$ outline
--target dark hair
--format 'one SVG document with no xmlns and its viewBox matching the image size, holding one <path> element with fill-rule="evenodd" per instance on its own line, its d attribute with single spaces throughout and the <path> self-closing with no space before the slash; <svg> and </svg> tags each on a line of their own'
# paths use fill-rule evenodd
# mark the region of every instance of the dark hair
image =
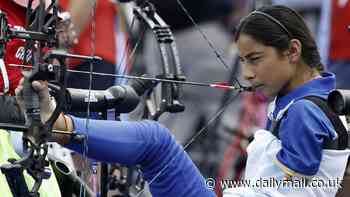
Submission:
<svg viewBox="0 0 350 197">
<path fill-rule="evenodd" d="M 320 61 L 320 57 L 316 42 L 302 17 L 294 10 L 285 6 L 277 5 L 273 6 L 268 6 L 258 9 L 257 12 L 253 12 L 242 20 L 238 26 L 235 37 L 236 42 L 239 38 L 240 34 L 243 33 L 252 36 L 256 40 L 261 43 L 268 46 L 274 47 L 280 51 L 284 51 L 289 48 L 290 40 L 294 38 L 299 40 L 302 44 L 302 49 L 301 53 L 303 61 L 310 66 L 322 70 L 323 66 Z"/>
</svg>

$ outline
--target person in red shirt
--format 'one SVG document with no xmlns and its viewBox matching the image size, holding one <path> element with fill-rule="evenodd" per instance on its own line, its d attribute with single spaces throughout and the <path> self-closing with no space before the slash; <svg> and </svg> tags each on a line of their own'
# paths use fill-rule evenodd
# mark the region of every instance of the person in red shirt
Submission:
<svg viewBox="0 0 350 197">
<path fill-rule="evenodd" d="M 4 57 L 0 57 L 0 109 L 3 111 L 0 114 L 0 122 L 23 123 L 25 118 L 22 116 L 13 96 L 7 96 L 10 95 L 14 95 L 15 91 L 22 76 L 21 69 L 18 67 L 12 67 L 8 64 L 22 64 L 24 60 L 25 52 L 24 46 L 25 42 L 20 39 L 13 39 L 6 44 L 4 52 Z M 6 14 L 8 21 L 9 25 L 13 28 L 19 29 L 23 29 L 25 24 L 25 17 L 26 9 L 10 0 L 4 0 L 0 2 L 0 10 Z"/>
<path fill-rule="evenodd" d="M 21 64 L 30 60 L 31 56 L 30 50 L 25 53 L 25 41 L 22 39 L 11 39 L 6 45 L 4 52 L 3 62 L 0 59 L 0 95 L 14 95 L 14 91 L 18 85 L 19 81 L 22 77 L 21 69 L 18 67 L 11 67 L 10 64 Z M 5 13 L 10 27 L 19 30 L 24 30 L 26 17 L 26 8 L 28 0 L 5 0 L 0 2 L 0 10 Z M 36 8 L 40 0 L 34 0 L 31 8 Z M 46 0 L 46 5 L 49 5 L 50 0 Z"/>
<path fill-rule="evenodd" d="M 18 84 L 20 79 L 22 78 L 21 69 L 17 67 L 12 67 L 8 64 L 22 64 L 25 59 L 24 55 L 25 55 L 24 47 L 25 41 L 21 39 L 13 39 L 6 44 L 4 58 L 4 64 L 1 64 L 0 87 L 0 94 L 6 94 L 13 95 L 14 91 Z M 5 1 L 1 1 L 0 6 L 0 10 L 6 14 L 10 28 L 23 29 L 25 25 L 25 17 L 26 9 L 12 1 L 7 0 Z M 27 59 L 31 58 L 28 55 L 26 58 Z"/>
</svg>

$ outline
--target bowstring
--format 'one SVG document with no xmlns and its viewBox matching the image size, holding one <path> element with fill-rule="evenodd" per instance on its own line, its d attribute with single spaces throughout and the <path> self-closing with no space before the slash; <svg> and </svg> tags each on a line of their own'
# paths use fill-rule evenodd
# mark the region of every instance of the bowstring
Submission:
<svg viewBox="0 0 350 197">
<path fill-rule="evenodd" d="M 178 4 L 185 14 L 189 19 L 194 26 L 200 33 L 203 39 L 204 39 L 215 54 L 220 63 L 227 69 L 230 70 L 230 69 L 225 61 L 220 54 L 216 48 L 213 43 L 199 26 L 180 0 L 176 0 Z M 195 132 L 194 136 L 190 138 L 190 140 L 186 143 L 184 148 L 190 146 L 200 135 L 204 133 L 210 124 L 208 126 L 208 121 L 207 124 L 200 129 L 198 130 L 200 131 Z M 228 107 L 228 105 L 232 103 L 238 96 L 242 91 L 239 91 L 237 95 L 231 96 L 231 97 L 226 104 L 222 105 Z M 220 117 L 220 116 L 225 110 L 222 110 L 222 106 L 218 111 L 220 115 L 217 116 L 212 120 L 211 118 L 209 121 L 211 124 L 215 120 Z M 237 78 L 238 77 L 234 77 L 233 79 L 234 81 L 240 88 L 243 87 Z"/>
<path fill-rule="evenodd" d="M 86 125 L 85 123 L 86 135 L 84 141 L 83 152 L 83 156 L 84 160 L 82 164 L 84 169 L 90 169 L 85 166 L 88 164 L 87 156 L 88 154 L 88 144 L 87 144 L 89 133 L 89 126 L 90 118 L 91 110 L 90 112 L 91 99 L 92 83 L 93 77 L 96 73 L 93 70 L 93 63 L 95 62 L 90 62 L 90 67 L 88 72 L 81 71 L 74 71 L 78 73 L 85 73 L 89 74 L 89 82 L 88 101 L 86 113 L 87 113 L 86 118 Z M 122 56 L 118 65 L 117 66 L 117 72 L 119 73 L 122 67 L 125 59 L 125 63 L 128 64 L 133 57 L 137 50 L 140 45 L 143 36 L 140 36 L 129 54 L 129 48 L 131 44 L 130 38 L 128 36 L 124 48 Z M 91 40 L 90 45 L 91 51 L 91 56 L 94 56 L 96 52 L 96 46 L 95 48 L 96 38 L 96 1 L 93 0 L 93 6 L 91 14 L 92 21 L 91 24 Z M 86 190 L 83 184 L 81 184 L 80 189 L 80 196 L 86 196 Z M 130 27 L 131 31 L 135 25 L 135 16 L 133 16 Z M 82 180 L 88 177 L 88 173 L 84 170 L 82 174 Z M 115 74 L 109 74 L 105 73 L 105 76 L 111 76 L 117 77 L 120 75 Z M 125 72 L 127 72 L 127 68 L 125 68 L 121 75 L 125 75 Z M 143 31 L 142 35 L 145 33 Z M 72 69 L 71 72 L 74 72 Z"/>
<path fill-rule="evenodd" d="M 86 120 L 85 125 L 86 133 L 85 137 L 83 141 L 83 151 L 82 158 L 83 156 L 82 166 L 83 170 L 82 171 L 82 180 L 83 180 L 87 181 L 89 169 L 91 169 L 87 167 L 88 163 L 87 154 L 88 156 L 88 144 L 89 128 L 90 116 L 91 110 L 90 112 L 91 98 L 92 85 L 93 75 L 93 67 L 95 62 L 91 61 L 90 60 L 89 67 L 90 65 L 89 76 L 89 83 L 88 96 L 88 100 L 86 114 Z M 91 43 L 90 41 L 91 54 L 92 58 L 95 54 L 96 30 L 96 7 L 97 2 L 94 0 L 90 0 L 93 5 L 92 4 L 92 9 L 90 14 L 91 16 Z M 79 196 L 81 197 L 85 197 L 86 195 L 86 190 L 83 184 L 81 184 L 80 187 L 80 192 Z"/>
<path fill-rule="evenodd" d="M 205 33 L 199 26 L 186 8 L 180 0 L 176 0 L 178 4 L 184 13 L 188 18 L 197 30 L 201 35 L 203 39 L 207 42 L 208 46 L 209 46 L 216 56 L 217 60 L 228 70 L 230 70 L 229 66 L 227 64 L 220 53 L 219 53 L 217 49 L 212 42 Z M 235 76 L 234 78 L 235 84 L 236 82 L 239 87 L 242 87 L 241 83 L 239 81 Z"/>
</svg>

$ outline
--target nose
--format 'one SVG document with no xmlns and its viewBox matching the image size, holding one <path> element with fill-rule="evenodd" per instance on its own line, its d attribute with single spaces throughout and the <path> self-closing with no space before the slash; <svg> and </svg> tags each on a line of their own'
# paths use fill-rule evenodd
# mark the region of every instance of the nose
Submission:
<svg viewBox="0 0 350 197">
<path fill-rule="evenodd" d="M 242 74 L 244 79 L 250 82 L 256 77 L 256 75 L 251 68 L 247 65 L 242 65 Z"/>
</svg>

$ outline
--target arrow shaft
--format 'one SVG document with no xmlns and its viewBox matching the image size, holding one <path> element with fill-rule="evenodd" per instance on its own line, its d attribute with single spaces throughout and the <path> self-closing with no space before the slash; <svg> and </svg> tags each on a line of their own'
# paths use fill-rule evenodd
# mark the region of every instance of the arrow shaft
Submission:
<svg viewBox="0 0 350 197">
<path fill-rule="evenodd" d="M 136 79 L 147 80 L 155 82 L 173 83 L 178 84 L 207 87 L 219 89 L 228 90 L 237 90 L 241 91 L 246 89 L 243 87 L 239 87 L 228 85 L 226 85 L 220 82 L 221 83 L 205 83 L 201 82 L 185 81 L 173 80 L 169 79 L 165 79 L 150 77 L 136 76 L 128 75 L 114 74 L 102 73 L 86 71 L 80 71 L 69 69 L 66 70 L 69 72 L 76 73 L 89 74 L 101 76 L 105 76 L 121 78 L 130 79 Z M 31 66 L 26 65 L 10 64 L 10 66 L 31 68 Z"/>
</svg>

